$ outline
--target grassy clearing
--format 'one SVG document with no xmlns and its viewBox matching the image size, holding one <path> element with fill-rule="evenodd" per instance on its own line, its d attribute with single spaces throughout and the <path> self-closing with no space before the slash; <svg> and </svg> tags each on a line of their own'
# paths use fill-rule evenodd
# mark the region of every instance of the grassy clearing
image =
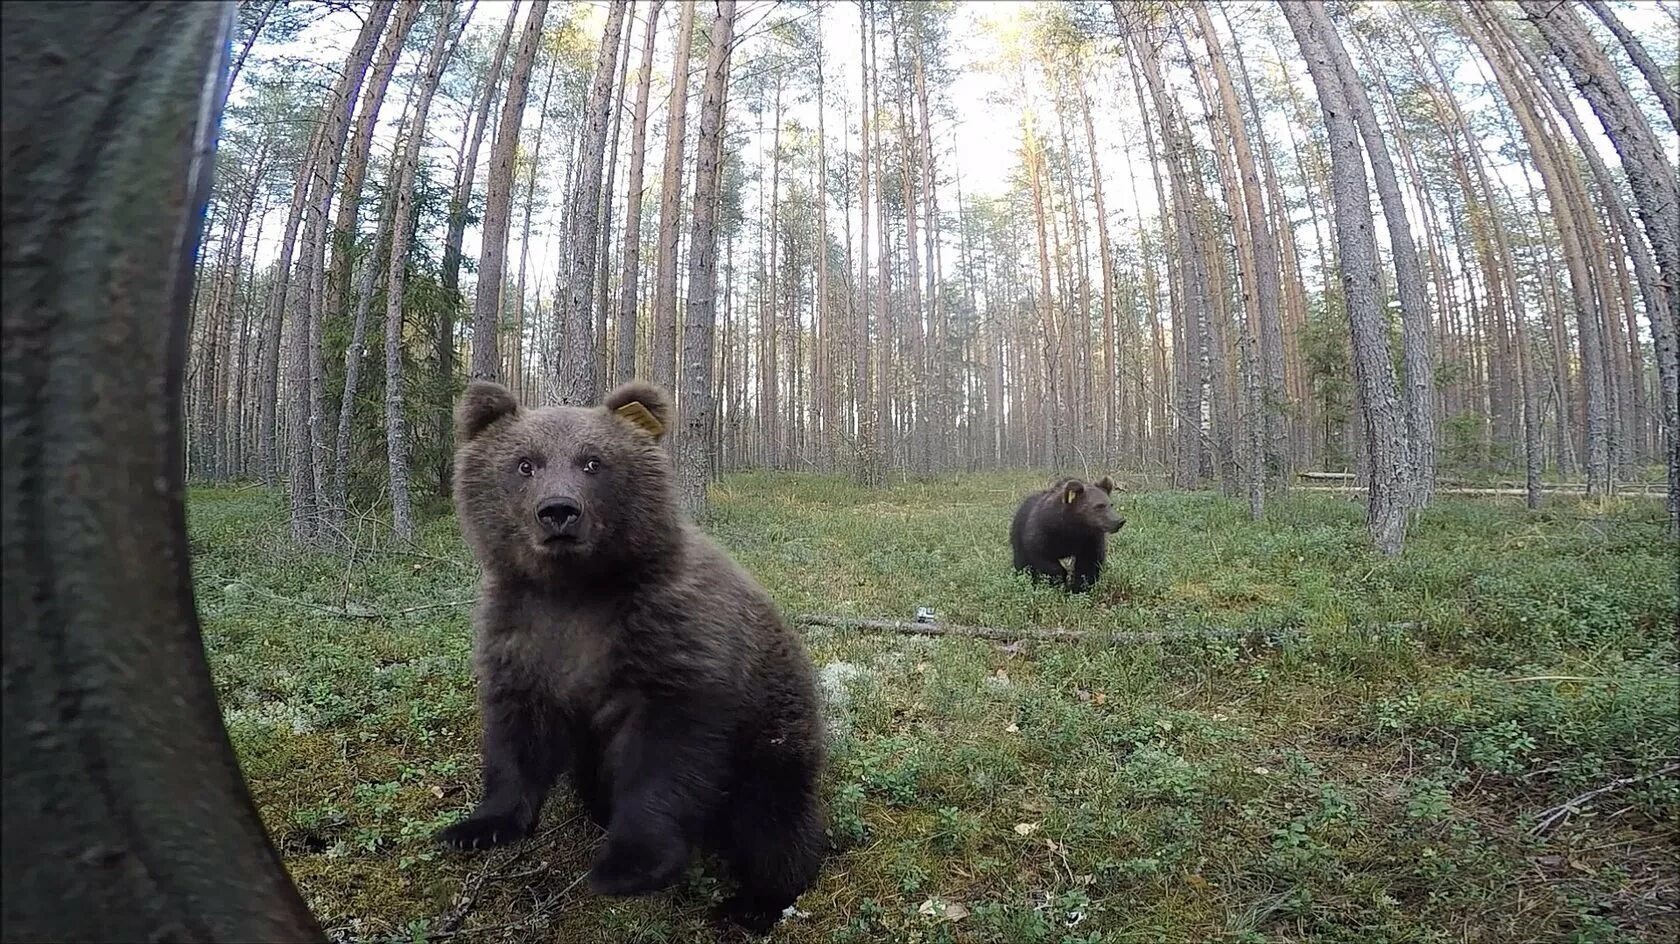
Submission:
<svg viewBox="0 0 1680 944">
<path fill-rule="evenodd" d="M 1275 645 L 1199 641 L 1117 648 L 809 631 L 807 638 L 832 700 L 831 829 L 841 850 L 774 939 L 799 942 L 1432 941 L 1669 941 L 1680 928 L 1680 796 L 1675 553 L 1657 501 L 1592 505 L 1562 498 L 1535 515 L 1506 500 L 1444 500 L 1418 519 L 1404 557 L 1387 561 L 1365 551 L 1360 506 L 1321 493 L 1279 501 L 1257 525 L 1240 503 L 1209 494 L 1142 492 L 1121 502 L 1129 525 L 1112 540 L 1110 566 L 1094 593 L 1074 599 L 1009 574 L 1005 529 L 1015 500 L 1043 476 L 963 476 L 864 492 L 837 478 L 769 474 L 733 477 L 718 487 L 710 527 L 788 611 L 904 618 L 926 605 L 951 623 L 1126 630 L 1245 626 L 1271 632 Z M 470 807 L 478 777 L 467 608 L 476 577 L 451 519 L 430 521 L 412 552 L 365 545 L 352 559 L 287 551 L 281 498 L 258 490 L 196 491 L 190 504 L 199 604 L 229 729 L 267 826 L 318 917 L 342 940 L 709 941 L 704 912 L 720 889 L 697 872 L 675 893 L 635 902 L 593 898 L 578 881 L 600 836 L 558 790 L 539 839 L 484 857 L 439 853 L 427 837 Z M 1622 779 L 1542 839 L 1528 834 L 1540 812 Z"/>
</svg>

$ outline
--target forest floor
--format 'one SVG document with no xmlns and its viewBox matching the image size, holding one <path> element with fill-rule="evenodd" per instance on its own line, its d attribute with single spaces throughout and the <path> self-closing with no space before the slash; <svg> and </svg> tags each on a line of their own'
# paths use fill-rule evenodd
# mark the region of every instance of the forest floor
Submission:
<svg viewBox="0 0 1680 944">
<path fill-rule="evenodd" d="M 1658 499 L 1556 499 L 1536 514 L 1507 498 L 1445 499 L 1416 519 L 1405 555 L 1389 561 L 1366 550 L 1361 505 L 1322 492 L 1279 500 L 1254 524 L 1243 503 L 1208 493 L 1133 491 L 1117 502 L 1129 524 L 1111 540 L 1110 564 L 1093 594 L 1072 598 L 1011 575 L 1005 533 L 1015 501 L 1044 475 L 968 475 L 863 491 L 835 477 L 752 473 L 717 486 L 709 527 L 786 611 L 908 620 L 923 605 L 947 622 L 995 627 L 1178 632 L 1227 627 L 1253 634 L 1126 644 L 941 638 L 804 628 L 828 697 L 834 746 L 826 791 L 837 852 L 772 939 L 797 942 L 1440 941 L 1661 941 L 1680 931 L 1680 682 L 1676 678 L 1676 554 Z M 580 879 L 601 836 L 558 789 L 534 839 L 474 857 L 435 849 L 431 832 L 465 814 L 478 790 L 477 725 L 469 663 L 469 607 L 477 575 L 450 517 L 431 519 L 411 550 L 376 545 L 374 522 L 360 522 L 353 556 L 288 550 L 282 496 L 250 488 L 194 490 L 189 503 L 199 609 L 229 731 L 268 830 L 314 912 L 337 941 L 712 941 L 705 914 L 721 887 L 698 869 L 676 891 L 638 901 L 595 898 Z"/>
</svg>

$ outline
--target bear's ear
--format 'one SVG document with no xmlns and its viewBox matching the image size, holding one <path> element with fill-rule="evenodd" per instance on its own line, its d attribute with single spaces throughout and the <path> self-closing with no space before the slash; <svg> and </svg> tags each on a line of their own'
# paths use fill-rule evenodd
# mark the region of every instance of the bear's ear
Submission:
<svg viewBox="0 0 1680 944">
<path fill-rule="evenodd" d="M 1106 476 L 1096 483 L 1096 487 L 1107 493 L 1112 493 L 1116 487 L 1111 477 Z"/>
<path fill-rule="evenodd" d="M 1063 496 L 1063 500 L 1065 504 L 1073 504 L 1083 492 L 1085 487 L 1083 483 L 1077 480 L 1071 480 L 1066 484 Z"/>
<path fill-rule="evenodd" d="M 508 390 L 499 384 L 483 380 L 475 380 L 469 384 L 456 407 L 455 422 L 457 441 L 461 443 L 469 442 L 497 421 L 517 413 L 519 408 L 517 402 Z"/>
<path fill-rule="evenodd" d="M 671 421 L 671 405 L 668 395 L 660 387 L 641 381 L 630 381 L 616 388 L 606 399 L 603 405 L 612 413 L 625 419 L 653 437 L 658 438 L 665 432 Z"/>
</svg>

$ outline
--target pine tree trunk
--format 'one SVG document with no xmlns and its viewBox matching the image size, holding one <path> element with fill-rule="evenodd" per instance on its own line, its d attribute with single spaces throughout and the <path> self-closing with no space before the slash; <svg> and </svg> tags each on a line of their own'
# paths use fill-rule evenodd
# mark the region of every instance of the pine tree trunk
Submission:
<svg viewBox="0 0 1680 944">
<path fill-rule="evenodd" d="M 1585 27 L 1571 11 L 1554 12 L 1527 2 L 1522 7 L 1535 20 L 1553 53 L 1586 98 L 1619 153 L 1661 277 L 1649 273 L 1642 281 L 1647 311 L 1655 342 L 1668 434 L 1666 453 L 1669 487 L 1668 499 L 1671 529 L 1680 531 L 1680 223 L 1675 207 L 1680 204 L 1680 188 L 1653 131 Z M 1646 255 L 1629 220 L 1622 228 L 1637 271 Z M 1539 64 L 1531 61 L 1531 68 L 1559 95 Z M 1600 185 L 1608 200 L 1619 203 L 1611 187 Z M 1571 128 L 1580 138 L 1579 124 L 1570 115 Z M 1673 119 L 1672 94 L 1664 102 Z"/>
<path fill-rule="evenodd" d="M 654 320 L 651 349 L 653 381 L 669 390 L 677 385 L 677 263 L 688 91 L 688 70 L 691 56 L 695 3 L 679 2 L 680 16 L 672 70 L 672 90 L 668 114 L 656 253 Z"/>
<path fill-rule="evenodd" d="M 463 155 L 457 166 L 447 211 L 447 226 L 441 262 L 441 281 L 445 300 L 439 309 L 435 352 L 437 373 L 448 395 L 442 399 L 445 404 L 452 403 L 455 395 L 456 359 L 458 350 L 456 315 L 460 303 L 459 280 L 462 259 L 462 246 L 482 142 L 491 106 L 495 99 L 520 5 L 519 0 L 514 0 L 509 6 L 508 17 L 490 59 L 489 67 L 467 120 L 463 121 Z M 446 496 L 452 489 L 453 457 L 447 446 L 452 435 L 452 411 L 446 404 L 435 411 L 432 433 L 439 445 L 434 472 Z"/>
<path fill-rule="evenodd" d="M 366 328 L 373 300 L 375 285 L 383 262 L 388 262 L 393 225 L 395 196 L 401 170 L 394 147 L 378 228 L 360 278 L 349 343 L 346 348 L 344 378 L 332 471 L 332 507 L 342 513 L 348 509 L 352 437 L 361 368 L 366 349 Z M 397 142 L 402 140 L 403 123 L 399 123 Z"/>
<path fill-rule="evenodd" d="M 817 147 L 816 178 L 813 189 L 818 208 L 815 336 L 813 342 L 815 385 L 813 426 L 817 441 L 817 463 L 822 472 L 831 472 L 834 466 L 835 428 L 838 423 L 836 377 L 832 360 L 833 344 L 829 297 L 828 175 L 825 120 L 826 106 L 825 63 L 822 45 L 822 11 L 820 3 L 816 11 Z"/>
<path fill-rule="evenodd" d="M 614 199 L 624 111 L 624 99 L 628 92 L 631 51 L 633 47 L 634 19 L 628 15 L 622 31 L 622 45 L 618 53 L 619 71 L 612 109 L 612 130 L 605 160 L 606 173 L 601 202 L 602 223 L 599 250 L 599 277 L 595 286 L 596 295 L 593 306 L 595 349 L 594 364 L 595 370 L 594 387 L 601 395 L 606 392 L 608 383 L 615 373 L 613 362 L 615 349 L 609 338 L 609 330 L 613 323 L 609 316 L 609 300 L 611 296 L 611 253 L 613 241 Z"/>
<path fill-rule="evenodd" d="M 1586 466 L 1589 497 L 1607 494 L 1611 488 L 1608 426 L 1609 390 L 1601 336 L 1602 318 L 1591 270 L 1590 245 L 1583 228 L 1594 225 L 1577 198 L 1581 186 L 1572 161 L 1557 152 L 1553 135 L 1542 124 L 1537 104 L 1526 85 L 1513 79 L 1510 64 L 1492 48 L 1486 34 L 1466 17 L 1474 38 L 1483 44 L 1495 76 L 1510 103 L 1549 196 L 1561 240 L 1575 309 L 1582 381 L 1586 394 L 1585 405 Z"/>
<path fill-rule="evenodd" d="M 527 384 L 525 329 L 526 286 L 533 214 L 537 203 L 536 192 L 537 175 L 540 168 L 552 90 L 560 65 L 558 56 L 550 64 L 539 106 L 539 119 L 531 149 L 531 156 L 524 185 L 525 199 L 522 217 L 519 265 L 515 283 L 514 322 L 512 327 L 509 387 L 516 399 L 523 404 L 531 401 Z"/>
<path fill-rule="evenodd" d="M 578 158 L 579 170 L 568 229 L 570 246 L 558 280 L 564 287 L 558 328 L 560 333 L 557 391 L 559 403 L 575 405 L 591 404 L 597 399 L 594 324 L 591 311 L 601 237 L 600 218 L 603 172 L 612 108 L 620 33 L 628 4 L 623 0 L 612 0 L 599 44 L 594 73 L 584 111 L 584 122 Z"/>
<path fill-rule="evenodd" d="M 342 316 L 345 312 L 344 297 L 349 288 L 355 254 L 353 250 L 362 193 L 375 128 L 399 57 L 422 6 L 419 0 L 399 0 L 373 63 L 372 73 L 363 90 L 354 130 L 350 135 L 331 236 L 333 261 L 326 285 L 325 315 L 330 318 Z"/>
<path fill-rule="evenodd" d="M 1680 133 L 1680 97 L 1659 66 L 1639 40 L 1621 21 L 1603 0 L 1585 0 L 1585 4 L 1612 33 L 1646 81 L 1662 106 L 1675 130 Z"/>
<path fill-rule="evenodd" d="M 616 381 L 622 383 L 638 376 L 636 358 L 645 156 L 647 123 L 658 20 L 663 0 L 653 0 L 648 12 L 634 110 L 628 174 L 628 194 L 621 262 L 620 292 L 616 319 L 617 333 Z"/>
<path fill-rule="evenodd" d="M 880 439 L 884 431 L 877 426 L 879 415 L 874 408 L 872 367 L 870 327 L 872 306 L 868 275 L 869 257 L 871 163 L 870 119 L 873 110 L 870 105 L 870 0 L 860 0 L 860 121 L 861 155 L 859 166 L 860 180 L 860 237 L 858 259 L 859 275 L 855 293 L 857 300 L 857 314 L 854 319 L 854 337 L 855 375 L 853 379 L 853 395 L 857 429 L 856 480 L 867 487 L 879 485 L 885 482 L 885 464 L 881 454 Z"/>
<path fill-rule="evenodd" d="M 447 212 L 447 227 L 442 257 L 441 284 L 448 296 L 458 293 L 463 241 L 480 152 L 490 109 L 495 100 L 520 6 L 520 0 L 511 0 L 506 22 L 489 61 L 489 67 L 471 109 L 469 120 L 463 122 L 464 146 L 456 171 Z M 452 364 L 455 346 L 451 305 L 445 305 L 439 333 L 438 348 L 440 372 L 445 377 L 451 376 L 452 370 L 444 369 Z"/>
<path fill-rule="evenodd" d="M 402 350 L 407 265 L 413 239 L 413 202 L 421 146 L 424 139 L 430 108 L 452 45 L 450 36 L 455 17 L 455 0 L 446 0 L 438 6 L 438 25 L 421 74 L 417 77 L 418 89 L 408 135 L 402 151 L 392 213 L 392 232 L 386 280 L 387 304 L 385 327 L 386 413 L 387 450 L 393 531 L 400 540 L 411 540 L 413 531 L 409 478 L 408 427 L 405 411 L 405 390 Z M 464 18 L 454 32 L 457 40 L 468 23 Z"/>
<path fill-rule="evenodd" d="M 717 238 L 725 106 L 735 14 L 735 0 L 718 0 L 716 18 L 712 24 L 696 141 L 696 167 L 693 221 L 690 246 L 688 303 L 683 332 L 683 388 L 679 402 L 679 493 L 689 516 L 697 518 L 705 512 L 706 489 L 711 476 L 713 456 L 717 447 L 716 412 L 711 378 L 715 323 Z"/>
<path fill-rule="evenodd" d="M 321 129 L 317 126 L 296 173 L 291 201 L 271 278 L 259 369 L 261 377 L 258 429 L 259 471 L 265 484 L 277 484 L 280 471 L 277 443 L 278 431 L 277 425 L 280 353 L 291 280 L 290 275 L 297 235 L 306 204 L 311 167 L 321 140 Z"/>
<path fill-rule="evenodd" d="M 768 253 L 764 260 L 766 278 L 759 308 L 759 414 L 764 464 L 773 469 L 785 468 L 786 456 L 785 430 L 781 422 L 778 328 L 775 310 L 780 304 L 777 296 L 778 212 L 780 196 L 782 107 L 786 78 L 779 73 L 775 80 L 775 98 L 770 162 L 772 167 L 767 212 Z"/>
<path fill-rule="evenodd" d="M 289 456 L 288 483 L 291 535 L 296 543 L 310 543 L 323 537 L 317 532 L 331 520 L 324 513 L 326 464 L 331 454 L 325 450 L 324 385 L 321 348 L 324 292 L 324 259 L 327 218 L 354 104 L 393 4 L 384 0 L 375 4 L 356 39 L 320 120 L 316 149 L 304 167 L 307 213 L 299 246 L 297 272 L 289 278 L 301 284 L 291 289 L 294 311 L 286 344 L 290 360 L 288 391 Z"/>
<path fill-rule="evenodd" d="M 521 36 L 493 141 L 486 184 L 486 206 L 480 240 L 480 255 L 473 313 L 470 372 L 473 379 L 501 380 L 499 338 L 507 240 L 511 214 L 513 162 L 519 139 L 531 71 L 537 54 L 548 5 L 547 0 L 533 0 Z"/>
<path fill-rule="evenodd" d="M 1387 330 L 1380 307 L 1374 224 L 1358 130 L 1343 89 L 1342 80 L 1307 3 L 1292 1 L 1279 4 L 1305 57 L 1322 106 L 1331 152 L 1331 172 L 1341 271 L 1351 329 L 1355 379 L 1363 412 L 1368 463 L 1368 528 L 1375 548 L 1393 556 L 1403 549 L 1407 519 L 1407 483 L 1405 466 L 1409 452 L 1387 345 Z"/>
<path fill-rule="evenodd" d="M 1410 504 L 1419 507 L 1429 504 L 1434 488 L 1435 435 L 1433 406 L 1434 368 L 1429 342 L 1431 322 L 1424 275 L 1419 265 L 1398 180 L 1384 138 L 1365 87 L 1321 3 L 1306 3 L 1302 7 L 1314 20 L 1326 53 L 1341 79 L 1345 97 L 1364 144 L 1389 234 L 1401 312 L 1402 356 L 1405 378 L 1403 401 L 1411 453 L 1407 471 L 1411 489 Z"/>
</svg>

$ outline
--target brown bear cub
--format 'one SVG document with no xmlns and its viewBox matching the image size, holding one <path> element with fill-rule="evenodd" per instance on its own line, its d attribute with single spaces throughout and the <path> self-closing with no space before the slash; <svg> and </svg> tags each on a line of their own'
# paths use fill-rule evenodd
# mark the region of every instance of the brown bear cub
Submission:
<svg viewBox="0 0 1680 944">
<path fill-rule="evenodd" d="M 740 886 L 719 915 L 754 930 L 767 930 L 813 881 L 827 849 L 817 793 L 824 743 L 812 668 L 802 643 L 780 617 L 765 591 L 679 511 L 661 435 L 672 419 L 666 393 L 643 383 L 621 385 L 601 406 L 524 409 L 497 383 L 473 382 L 456 409 L 455 506 L 465 537 L 484 572 L 475 617 L 475 661 L 482 715 L 483 797 L 469 818 L 438 833 L 440 842 L 472 850 L 516 841 L 532 832 L 550 786 L 565 773 L 584 807 L 607 834 L 587 876 L 592 889 L 607 896 L 651 893 L 675 883 L 697 851 L 719 853 Z"/>
<path fill-rule="evenodd" d="M 1114 510 L 1110 499 L 1115 484 L 1106 476 L 1094 485 L 1070 478 L 1057 481 L 1049 488 L 1029 495 L 1020 503 L 1009 530 L 1015 571 L 1028 573 L 1035 581 L 1046 580 L 1075 592 L 1088 591 L 1096 582 L 1106 558 L 1107 536 L 1120 530 L 1125 522 Z M 1071 576 L 1061 560 L 1071 557 L 1074 561 Z"/>
</svg>

